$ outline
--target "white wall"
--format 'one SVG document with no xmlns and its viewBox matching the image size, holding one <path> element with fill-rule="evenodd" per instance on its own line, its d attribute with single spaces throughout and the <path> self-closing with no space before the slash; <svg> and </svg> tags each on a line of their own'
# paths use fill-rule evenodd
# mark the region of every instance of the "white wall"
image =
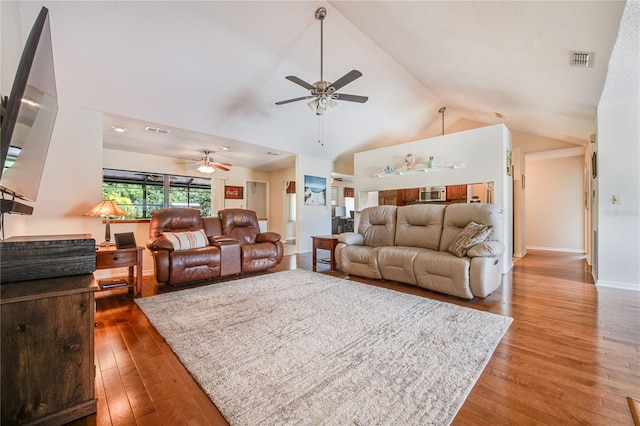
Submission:
<svg viewBox="0 0 640 426">
<path fill-rule="evenodd" d="M 526 158 L 526 186 L 525 191 L 526 201 L 526 249 L 533 249 L 585 253 L 584 226 L 584 207 L 583 184 L 584 155 L 551 158 L 530 153 Z"/>
<path fill-rule="evenodd" d="M 597 136 L 598 176 L 594 186 L 597 192 L 595 219 L 591 225 L 598 231 L 598 242 L 594 241 L 594 249 L 597 253 L 596 284 L 640 290 L 640 120 L 640 50 L 637 45 L 640 32 L 640 1 L 630 1 L 626 3 L 617 39 L 608 68 L 607 79 L 597 111 Z M 622 204 L 612 204 L 613 195 L 622 195 Z"/>
<path fill-rule="evenodd" d="M 269 230 L 280 234 L 283 240 L 288 237 L 295 237 L 295 231 L 287 219 L 288 215 L 287 209 L 289 204 L 285 202 L 285 190 L 284 183 L 287 181 L 295 181 L 295 168 L 289 168 L 271 172 L 269 191 Z M 296 189 L 298 185 L 296 182 Z"/>
<path fill-rule="evenodd" d="M 97 239 L 104 237 L 104 227 L 99 220 L 82 216 L 101 200 L 102 177 L 101 173 L 102 157 L 102 113 L 68 106 L 60 105 L 48 153 L 36 202 L 32 203 L 34 211 L 32 216 L 5 215 L 5 237 L 24 235 L 78 234 L 87 233 L 93 234 Z"/>
<path fill-rule="evenodd" d="M 504 207 L 505 217 L 504 231 L 506 248 L 504 259 L 505 272 L 512 267 L 512 178 L 506 174 L 506 157 L 507 149 L 511 149 L 511 136 L 509 131 L 504 125 L 500 124 L 387 147 L 355 154 L 354 171 L 357 208 L 365 208 L 361 204 L 365 199 L 361 192 L 429 186 L 464 184 L 486 182 L 494 182 L 494 203 Z M 394 175 L 380 178 L 373 176 L 382 170 L 386 164 L 392 164 L 397 170 L 404 165 L 404 157 L 411 152 L 416 159 L 416 167 L 425 164 L 429 156 L 434 156 L 437 162 L 465 163 L 466 167 L 459 169 L 449 169 L 404 175 Z"/>
<path fill-rule="evenodd" d="M 330 198 L 331 176 L 332 165 L 330 161 L 302 155 L 296 156 L 296 192 L 298 208 L 297 209 L 296 239 L 297 251 L 300 253 L 310 252 L 312 249 L 312 243 L 311 236 L 318 235 L 327 235 L 331 234 L 331 217 Z M 326 178 L 327 188 L 327 202 L 325 206 L 310 206 L 304 205 L 304 175 L 322 177 Z"/>
<path fill-rule="evenodd" d="M 597 181 L 598 201 L 597 213 L 598 247 L 597 284 L 640 290 L 640 134 L 638 117 L 640 117 L 640 99 L 635 99 L 614 104 L 598 105 L 598 177 Z M 612 199 L 613 195 L 622 195 L 622 204 L 613 204 Z"/>
</svg>

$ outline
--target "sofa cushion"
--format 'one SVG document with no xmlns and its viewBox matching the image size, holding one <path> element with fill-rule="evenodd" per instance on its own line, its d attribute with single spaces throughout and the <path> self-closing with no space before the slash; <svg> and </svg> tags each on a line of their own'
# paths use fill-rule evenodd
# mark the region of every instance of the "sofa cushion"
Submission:
<svg viewBox="0 0 640 426">
<path fill-rule="evenodd" d="M 440 243 L 439 250 L 446 252 L 451 242 L 460 231 L 471 221 L 486 225 L 494 225 L 487 240 L 498 241 L 503 241 L 504 209 L 500 206 L 495 204 L 475 203 L 461 203 L 448 205 L 445 211 L 444 218 L 442 235 Z"/>
<path fill-rule="evenodd" d="M 444 214 L 446 206 L 435 204 L 417 204 L 397 208 L 397 220 L 395 242 L 395 246 L 416 247 L 420 247 L 434 250 L 438 250 L 442 231 Z"/>
<path fill-rule="evenodd" d="M 225 209 L 218 212 L 222 228 L 223 234 L 234 238 L 241 244 L 252 244 L 256 242 L 256 236 L 260 233 L 259 222 L 255 211 L 242 209 Z"/>
<path fill-rule="evenodd" d="M 203 229 L 197 231 L 175 232 L 164 232 L 164 237 L 168 239 L 172 244 L 175 250 L 188 250 L 206 247 L 208 244 L 208 239 Z"/>
<path fill-rule="evenodd" d="M 365 208 L 360 214 L 358 232 L 364 236 L 364 245 L 373 247 L 386 246 L 391 246 L 395 245 L 396 220 L 396 215 L 397 207 L 387 205 Z"/>
<path fill-rule="evenodd" d="M 253 272 L 265 270 L 276 266 L 282 258 L 281 249 L 281 243 L 276 244 L 269 242 L 259 242 L 252 244 L 245 244 L 241 246 L 242 260 L 242 272 Z"/>
<path fill-rule="evenodd" d="M 377 256 L 377 251 L 380 250 L 376 247 L 353 245 L 355 246 L 346 246 L 340 251 L 342 270 L 347 273 L 369 278 L 380 279 L 382 278 L 378 267 Z"/>
<path fill-rule="evenodd" d="M 414 260 L 414 269 L 417 286 L 452 295 L 469 299 L 474 298 L 469 285 L 470 269 L 470 259 L 466 257 L 459 258 L 447 252 L 424 250 L 424 252 L 418 253 Z"/>
<path fill-rule="evenodd" d="M 164 232 L 176 232 L 195 231 L 203 228 L 203 223 L 200 210 L 192 208 L 176 208 L 174 207 L 155 210 L 152 213 L 152 220 L 150 221 L 149 236 L 151 238 L 161 237 Z"/>
<path fill-rule="evenodd" d="M 195 249 L 190 251 L 180 251 L 176 250 L 170 253 L 171 263 L 169 282 L 173 284 L 199 281 L 209 279 L 220 276 L 220 251 L 218 247 L 212 246 L 206 246 L 208 247 Z"/>
<path fill-rule="evenodd" d="M 447 251 L 459 257 L 466 256 L 468 249 L 473 246 L 484 241 L 490 233 L 493 226 L 480 224 L 473 221 L 466 225 L 464 229 L 455 236 L 449 245 Z"/>
<path fill-rule="evenodd" d="M 379 247 L 377 256 L 380 273 L 384 279 L 402 282 L 416 285 L 414 270 L 414 260 L 417 254 L 427 249 L 415 247 L 406 247 L 388 246 L 388 247 Z"/>
</svg>

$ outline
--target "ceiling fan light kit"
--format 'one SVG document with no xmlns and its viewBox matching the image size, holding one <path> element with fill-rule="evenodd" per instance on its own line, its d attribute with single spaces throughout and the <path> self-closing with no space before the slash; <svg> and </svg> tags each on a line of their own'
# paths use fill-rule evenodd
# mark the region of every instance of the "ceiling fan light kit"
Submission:
<svg viewBox="0 0 640 426">
<path fill-rule="evenodd" d="M 338 105 L 337 100 L 361 103 L 365 103 L 369 98 L 365 96 L 344 94 L 337 93 L 338 90 L 363 75 L 359 70 L 352 70 L 333 83 L 324 80 L 323 73 L 323 22 L 326 16 L 326 9 L 320 6 L 315 13 L 315 18 L 320 21 L 320 81 L 311 84 L 295 76 L 286 76 L 285 78 L 290 81 L 301 86 L 310 91 L 310 95 L 276 102 L 276 105 L 281 105 L 302 100 L 313 99 L 306 104 L 317 115 L 322 115 L 326 112 L 328 108 L 333 108 Z"/>
<path fill-rule="evenodd" d="M 204 164 L 199 165 L 197 169 L 199 172 L 207 174 L 210 174 L 215 172 L 215 169 L 211 165 L 203 163 Z"/>
<path fill-rule="evenodd" d="M 233 166 L 228 163 L 223 163 L 217 162 L 210 156 L 211 152 L 209 151 L 203 151 L 204 156 L 201 158 L 200 163 L 197 168 L 198 171 L 202 173 L 209 174 L 214 173 L 216 168 L 224 171 L 228 171 L 231 169 L 227 168 Z"/>
</svg>

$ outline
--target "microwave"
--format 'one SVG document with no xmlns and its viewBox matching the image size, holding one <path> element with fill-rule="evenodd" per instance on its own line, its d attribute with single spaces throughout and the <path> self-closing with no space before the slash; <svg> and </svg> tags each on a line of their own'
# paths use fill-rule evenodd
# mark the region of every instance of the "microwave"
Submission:
<svg viewBox="0 0 640 426">
<path fill-rule="evenodd" d="M 436 187 L 426 187 L 420 188 L 419 195 L 419 201 L 446 201 L 446 187 L 442 186 Z"/>
</svg>

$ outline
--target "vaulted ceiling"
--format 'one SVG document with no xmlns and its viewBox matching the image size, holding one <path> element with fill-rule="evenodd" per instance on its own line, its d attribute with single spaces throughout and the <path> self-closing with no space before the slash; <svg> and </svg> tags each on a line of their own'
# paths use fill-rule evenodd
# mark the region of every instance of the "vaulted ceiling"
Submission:
<svg viewBox="0 0 640 426">
<path fill-rule="evenodd" d="M 219 151 L 223 145 L 231 150 L 217 153 L 217 159 L 248 167 L 275 169 L 288 165 L 286 156 L 297 153 L 350 164 L 355 152 L 441 134 L 439 108 L 447 105 L 447 124 L 463 118 L 489 124 L 504 123 L 512 129 L 580 145 L 588 141 L 625 3 L 620 1 L 308 1 L 210 1 L 104 2 L 82 1 L 25 1 L 18 4 L 24 37 L 43 3 L 50 11 L 59 103 L 105 112 L 104 146 L 112 148 L 174 157 L 179 160 L 199 157 L 202 150 Z M 315 116 L 303 101 L 277 106 L 274 102 L 307 95 L 307 90 L 283 78 L 291 74 L 311 83 L 320 80 L 320 25 L 313 15 L 320 5 L 328 10 L 324 25 L 324 78 L 332 82 L 354 68 L 364 75 L 340 91 L 370 97 L 366 104 L 343 102 L 322 116 Z M 578 68 L 569 65 L 571 51 L 591 52 L 592 67 Z M 170 134 L 143 131 L 146 125 L 170 129 Z M 122 134 L 112 131 L 117 125 L 128 129 Z"/>
</svg>

